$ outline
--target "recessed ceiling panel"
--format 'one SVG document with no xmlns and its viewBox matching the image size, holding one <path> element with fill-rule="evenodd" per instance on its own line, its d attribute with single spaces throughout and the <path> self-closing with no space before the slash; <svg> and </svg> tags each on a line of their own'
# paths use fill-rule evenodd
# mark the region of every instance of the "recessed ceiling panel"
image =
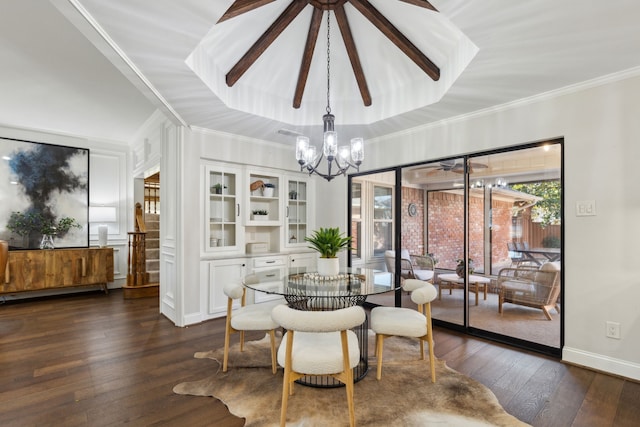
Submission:
<svg viewBox="0 0 640 427">
<path fill-rule="evenodd" d="M 442 14 L 404 2 L 373 0 L 369 3 L 376 9 L 413 44 L 442 70 L 440 78 L 436 82 L 413 62 L 372 23 L 348 2 L 343 6 L 372 98 L 372 106 L 364 105 L 335 15 L 331 11 L 330 24 L 330 102 L 332 110 L 340 119 L 341 124 L 368 124 L 438 102 L 478 52 L 478 48 Z M 186 62 L 200 78 L 229 108 L 296 125 L 309 125 L 318 123 L 327 105 L 327 36 L 326 11 L 323 16 L 300 108 L 293 108 L 293 100 L 308 31 L 314 7 L 308 4 L 231 87 L 226 83 L 225 76 L 278 17 L 287 9 L 292 0 L 277 0 L 271 3 L 217 24 L 212 23 L 212 28 L 193 51 Z"/>
</svg>

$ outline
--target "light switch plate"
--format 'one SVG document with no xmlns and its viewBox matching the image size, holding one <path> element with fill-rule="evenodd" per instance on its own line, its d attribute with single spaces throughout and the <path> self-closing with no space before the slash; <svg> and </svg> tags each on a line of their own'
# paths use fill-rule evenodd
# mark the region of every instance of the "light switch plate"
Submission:
<svg viewBox="0 0 640 427">
<path fill-rule="evenodd" d="M 596 205 L 595 200 L 588 200 L 584 201 L 576 201 L 576 216 L 596 216 Z"/>
</svg>

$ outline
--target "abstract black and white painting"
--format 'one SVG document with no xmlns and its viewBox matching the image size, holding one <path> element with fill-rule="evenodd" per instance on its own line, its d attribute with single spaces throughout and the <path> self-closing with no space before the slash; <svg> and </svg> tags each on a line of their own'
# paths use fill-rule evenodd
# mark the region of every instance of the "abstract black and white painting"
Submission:
<svg viewBox="0 0 640 427">
<path fill-rule="evenodd" d="M 89 187 L 89 150 L 87 149 L 20 140 L 0 137 L 0 240 L 7 240 L 11 249 L 39 249 L 43 233 L 39 230 L 21 234 L 10 230 L 8 226 L 13 213 L 26 214 L 39 219 L 44 222 L 58 223 L 62 218 L 72 218 L 80 227 L 73 227 L 66 232 L 58 232 L 54 238 L 55 248 L 72 247 L 88 247 L 89 240 L 88 221 Z"/>
</svg>

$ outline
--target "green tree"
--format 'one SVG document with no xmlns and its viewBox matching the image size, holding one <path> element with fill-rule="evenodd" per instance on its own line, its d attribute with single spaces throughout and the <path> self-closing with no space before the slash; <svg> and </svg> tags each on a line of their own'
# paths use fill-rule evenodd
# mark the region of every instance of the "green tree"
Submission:
<svg viewBox="0 0 640 427">
<path fill-rule="evenodd" d="M 532 216 L 535 222 L 540 222 L 542 226 L 560 224 L 561 220 L 561 188 L 559 179 L 558 180 L 544 181 L 530 183 L 514 184 L 510 186 L 514 190 L 537 196 L 543 198 L 532 207 Z"/>
</svg>

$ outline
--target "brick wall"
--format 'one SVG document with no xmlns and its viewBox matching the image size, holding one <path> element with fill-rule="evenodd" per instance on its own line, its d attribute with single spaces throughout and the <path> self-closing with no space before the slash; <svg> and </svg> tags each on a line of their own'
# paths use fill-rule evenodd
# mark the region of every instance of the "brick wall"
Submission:
<svg viewBox="0 0 640 427">
<path fill-rule="evenodd" d="M 408 249 L 410 254 L 425 254 L 425 247 L 423 239 L 424 233 L 424 219 L 425 209 L 423 195 L 424 193 L 422 189 L 402 187 L 402 227 L 401 234 L 402 248 Z M 416 216 L 409 216 L 408 211 L 408 207 L 410 203 L 414 203 L 417 208 L 417 212 Z"/>
<path fill-rule="evenodd" d="M 433 253 L 439 261 L 437 267 L 442 268 L 455 269 L 456 259 L 463 257 L 464 231 L 464 199 L 462 195 L 442 192 L 428 192 L 428 239 L 427 252 Z M 504 262 L 510 260 L 506 244 L 511 238 L 511 203 L 494 201 L 492 206 L 493 224 L 492 247 L 492 263 Z M 484 256 L 484 223 L 483 198 L 471 197 L 469 215 L 470 219 L 469 230 L 469 253 L 477 268 L 483 264 Z"/>
<path fill-rule="evenodd" d="M 438 268 L 455 269 L 455 260 L 463 256 L 464 216 L 464 200 L 462 195 L 442 192 L 428 192 L 428 241 L 426 245 L 423 241 L 426 209 L 423 197 L 423 190 L 409 187 L 402 187 L 402 228 L 401 232 L 402 248 L 408 249 L 411 254 L 433 253 L 438 260 Z M 493 201 L 492 207 L 493 223 L 492 250 L 492 263 L 509 262 L 507 244 L 511 239 L 511 203 L 500 201 Z M 470 258 L 474 260 L 476 267 L 483 265 L 484 254 L 483 200 L 473 196 L 470 200 Z M 417 208 L 417 215 L 412 217 L 408 213 L 408 205 L 413 202 Z M 354 247 L 358 238 L 355 222 L 351 222 Z"/>
</svg>

